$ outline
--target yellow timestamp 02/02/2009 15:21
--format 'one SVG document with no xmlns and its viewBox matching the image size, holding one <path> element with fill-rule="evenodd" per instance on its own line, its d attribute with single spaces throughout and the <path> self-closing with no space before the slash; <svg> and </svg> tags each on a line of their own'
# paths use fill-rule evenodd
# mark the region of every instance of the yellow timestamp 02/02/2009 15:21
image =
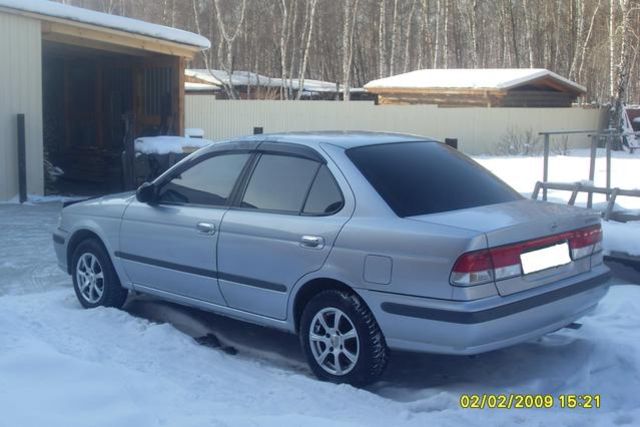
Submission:
<svg viewBox="0 0 640 427">
<path fill-rule="evenodd" d="M 601 396 L 598 394 L 561 394 L 557 395 L 547 394 L 520 394 L 511 393 L 507 394 L 461 394 L 459 401 L 460 407 L 466 409 L 549 409 L 553 408 L 580 409 L 597 409 L 601 407 Z"/>
</svg>

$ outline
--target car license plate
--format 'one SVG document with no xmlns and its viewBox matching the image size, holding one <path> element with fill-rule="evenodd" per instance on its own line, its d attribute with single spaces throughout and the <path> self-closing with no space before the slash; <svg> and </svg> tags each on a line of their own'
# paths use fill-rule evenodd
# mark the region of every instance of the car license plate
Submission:
<svg viewBox="0 0 640 427">
<path fill-rule="evenodd" d="M 520 256 L 523 271 L 524 275 L 567 264 L 571 262 L 571 260 L 568 243 L 563 243 L 541 249 L 523 253 Z"/>
</svg>

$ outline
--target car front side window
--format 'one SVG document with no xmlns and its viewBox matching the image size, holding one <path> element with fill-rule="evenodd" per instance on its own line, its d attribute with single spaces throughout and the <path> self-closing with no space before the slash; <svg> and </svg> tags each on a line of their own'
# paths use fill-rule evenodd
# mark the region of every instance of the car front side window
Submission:
<svg viewBox="0 0 640 427">
<path fill-rule="evenodd" d="M 174 177 L 160 188 L 158 196 L 158 203 L 177 204 L 187 204 L 213 206 L 226 206 L 236 181 L 241 173 L 243 168 L 250 156 L 248 153 L 218 155 L 204 160 L 198 163 Z"/>
</svg>

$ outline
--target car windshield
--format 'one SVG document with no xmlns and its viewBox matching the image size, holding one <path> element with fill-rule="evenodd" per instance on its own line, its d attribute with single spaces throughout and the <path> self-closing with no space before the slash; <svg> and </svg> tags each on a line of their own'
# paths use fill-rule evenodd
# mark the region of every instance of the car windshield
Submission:
<svg viewBox="0 0 640 427">
<path fill-rule="evenodd" d="M 441 143 L 432 141 L 404 142 L 357 147 L 347 150 L 347 155 L 369 182 L 398 216 L 403 217 L 443 212 L 512 201 L 523 198 L 505 183 L 468 157 Z"/>
</svg>

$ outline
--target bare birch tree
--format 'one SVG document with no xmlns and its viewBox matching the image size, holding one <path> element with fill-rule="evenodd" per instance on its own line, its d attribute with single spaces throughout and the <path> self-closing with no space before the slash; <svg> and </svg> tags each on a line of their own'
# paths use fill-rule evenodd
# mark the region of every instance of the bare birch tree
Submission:
<svg viewBox="0 0 640 427">
<path fill-rule="evenodd" d="M 229 82 L 224 84 L 225 89 L 229 97 L 235 99 L 239 97 L 232 81 L 234 66 L 234 43 L 240 33 L 244 20 L 246 5 L 246 0 L 242 0 L 240 15 L 237 19 L 237 23 L 235 28 L 232 33 L 228 31 L 223 19 L 220 4 L 219 5 L 220 0 L 213 0 L 215 8 L 218 29 L 226 47 L 226 58 L 222 59 L 222 49 L 219 49 L 220 56 L 219 58 L 219 62 L 223 69 L 227 74 L 229 78 Z M 219 46 L 223 46 L 222 42 Z"/>
<path fill-rule="evenodd" d="M 386 49 L 386 0 L 379 0 L 379 11 L 378 40 L 378 76 L 379 78 L 387 76 L 386 58 L 387 54 Z"/>
<path fill-rule="evenodd" d="M 302 56 L 302 63 L 300 67 L 298 86 L 298 91 L 296 99 L 300 99 L 303 93 L 305 78 L 310 47 L 313 34 L 316 7 L 318 0 L 308 0 L 307 5 L 307 10 L 308 12 L 305 19 L 306 39 Z"/>
<path fill-rule="evenodd" d="M 436 16 L 435 39 L 434 44 L 433 67 L 438 69 L 439 64 L 438 59 L 439 61 L 439 52 L 440 30 L 440 26 L 441 4 L 441 0 L 436 0 Z"/>
<path fill-rule="evenodd" d="M 449 49 L 448 34 L 449 12 L 449 0 L 444 0 L 444 14 L 443 37 L 443 67 L 448 69 L 449 60 L 448 55 Z"/>
<path fill-rule="evenodd" d="M 524 13 L 525 27 L 525 36 L 527 45 L 528 55 L 528 66 L 533 69 L 534 65 L 534 60 L 532 44 L 532 34 L 530 18 L 529 13 L 530 15 L 529 8 L 529 4 L 528 0 L 523 0 Z"/>
<path fill-rule="evenodd" d="M 397 26 L 398 4 L 398 0 L 394 0 L 394 4 L 392 17 L 391 38 L 391 45 L 389 57 L 389 65 L 388 67 L 389 71 L 389 75 L 393 75 L 395 70 L 396 47 L 396 43 L 398 34 Z"/>
<path fill-rule="evenodd" d="M 357 14 L 354 10 L 355 0 L 54 0 L 70 4 L 172 26 L 199 33 L 211 40 L 212 48 L 191 60 L 189 67 L 228 71 L 245 70 L 273 77 L 283 77 L 281 86 L 267 95 L 277 98 L 293 98 L 291 89 L 309 79 L 317 79 L 348 84 L 349 88 L 363 85 L 373 79 L 419 68 L 542 66 L 572 79 L 587 87 L 586 102 L 609 103 L 619 98 L 629 102 L 640 103 L 640 64 L 639 60 L 640 0 L 358 0 Z M 228 96 L 235 97 L 233 89 L 228 87 Z"/>
<path fill-rule="evenodd" d="M 413 22 L 413 18 L 415 10 L 416 4 L 416 0 L 412 0 L 411 7 L 410 11 L 407 18 L 405 22 L 406 24 L 405 42 L 404 55 L 403 73 L 409 71 L 409 67 L 411 58 L 410 51 L 410 47 L 412 39 Z"/>
<path fill-rule="evenodd" d="M 353 53 L 353 37 L 357 14 L 358 4 L 359 0 L 345 0 L 344 5 L 344 17 L 342 41 L 342 51 L 343 59 L 342 71 L 343 93 L 343 101 L 349 101 L 350 99 L 351 77 Z"/>
</svg>

